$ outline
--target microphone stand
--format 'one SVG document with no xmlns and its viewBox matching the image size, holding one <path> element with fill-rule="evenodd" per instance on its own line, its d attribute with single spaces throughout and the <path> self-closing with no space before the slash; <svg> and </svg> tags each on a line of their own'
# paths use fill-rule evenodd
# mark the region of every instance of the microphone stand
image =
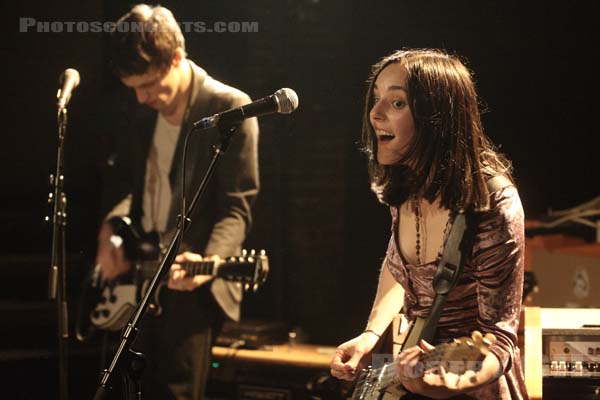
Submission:
<svg viewBox="0 0 600 400">
<path fill-rule="evenodd" d="M 53 219 L 51 262 L 49 273 L 48 295 L 50 300 L 56 300 L 57 310 L 57 327 L 59 371 L 59 400 L 68 400 L 68 341 L 69 337 L 68 326 L 68 312 L 66 292 L 66 229 L 67 217 L 66 210 L 67 200 L 64 190 L 64 177 L 63 173 L 64 165 L 64 141 L 67 124 L 67 111 L 66 107 L 60 107 L 57 114 L 58 126 L 58 149 L 56 169 L 56 175 L 50 175 L 51 192 L 49 194 L 49 203 L 53 204 Z"/>
<path fill-rule="evenodd" d="M 188 209 L 186 214 L 180 215 L 176 231 L 171 240 L 165 255 L 161 260 L 160 265 L 141 300 L 124 329 L 121 339 L 114 356 L 108 368 L 104 370 L 99 385 L 93 399 L 98 400 L 105 400 L 109 391 L 113 372 L 117 368 L 124 374 L 126 394 L 126 399 L 142 399 L 141 386 L 141 377 L 146 364 L 143 354 L 134 352 L 130 347 L 139 332 L 138 326 L 145 313 L 162 277 L 168 272 L 176 256 L 181 243 L 183 234 L 186 228 L 192 221 L 186 215 L 191 215 L 198 201 L 204 193 L 208 183 L 212 176 L 218 161 L 223 153 L 227 150 L 230 140 L 240 123 L 233 125 L 218 125 L 220 136 L 220 143 L 214 147 L 214 153 L 207 170 Z M 190 134 L 197 128 L 193 127 L 188 134 Z"/>
</svg>

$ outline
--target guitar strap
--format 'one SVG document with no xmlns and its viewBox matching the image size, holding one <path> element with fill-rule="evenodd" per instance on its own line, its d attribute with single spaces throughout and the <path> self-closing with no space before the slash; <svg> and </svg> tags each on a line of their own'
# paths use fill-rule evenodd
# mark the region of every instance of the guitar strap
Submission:
<svg viewBox="0 0 600 400">
<path fill-rule="evenodd" d="M 411 327 L 402 346 L 402 350 L 417 345 L 421 339 L 433 344 L 438 323 L 449 292 L 456 286 L 462 272 L 465 260 L 471 251 L 476 229 L 475 212 L 469 211 L 459 213 L 456 217 L 443 250 L 442 256 L 433 280 L 433 287 L 436 294 L 427 317 L 417 317 Z M 486 181 L 490 194 L 513 184 L 508 177 L 497 175 Z"/>
</svg>

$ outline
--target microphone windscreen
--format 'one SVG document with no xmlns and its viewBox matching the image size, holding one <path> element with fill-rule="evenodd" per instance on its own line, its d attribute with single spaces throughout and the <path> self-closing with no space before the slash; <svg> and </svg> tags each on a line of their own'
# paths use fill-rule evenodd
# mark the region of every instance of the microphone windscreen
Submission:
<svg viewBox="0 0 600 400">
<path fill-rule="evenodd" d="M 299 104 L 299 100 L 297 94 L 293 89 L 287 88 L 282 88 L 275 92 L 274 96 L 278 105 L 278 113 L 288 114 L 292 112 L 297 108 Z"/>
<path fill-rule="evenodd" d="M 75 88 L 79 85 L 80 81 L 80 76 L 79 72 L 75 69 L 71 68 L 67 68 L 62 74 L 61 73 L 60 80 L 61 85 L 67 79 L 74 78 L 73 81 L 73 88 Z"/>
</svg>

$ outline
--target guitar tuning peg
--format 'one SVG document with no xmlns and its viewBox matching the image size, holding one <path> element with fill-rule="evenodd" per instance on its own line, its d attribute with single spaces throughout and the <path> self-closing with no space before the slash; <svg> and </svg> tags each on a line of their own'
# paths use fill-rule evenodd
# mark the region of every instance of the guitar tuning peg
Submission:
<svg viewBox="0 0 600 400">
<path fill-rule="evenodd" d="M 246 249 L 243 249 L 242 252 L 242 256 L 244 256 L 244 258 L 247 254 L 248 253 Z"/>
<path fill-rule="evenodd" d="M 255 261 L 253 257 L 251 256 L 250 257 L 249 256 L 247 260 L 249 263 L 253 263 Z"/>
<path fill-rule="evenodd" d="M 253 248 L 250 253 L 251 256 L 255 256 L 256 252 Z"/>
<path fill-rule="evenodd" d="M 238 257 L 238 261 L 241 262 L 243 262 L 244 261 L 244 257 Z"/>
<path fill-rule="evenodd" d="M 252 287 L 253 291 L 253 292 L 257 292 L 257 291 L 259 287 L 258 283 L 254 283 Z"/>
<path fill-rule="evenodd" d="M 483 338 L 484 343 L 489 344 L 487 345 L 494 344 L 496 341 L 497 340 L 495 335 L 491 333 L 486 333 L 486 334 Z"/>
<path fill-rule="evenodd" d="M 229 257 L 228 261 L 231 261 L 232 262 L 236 260 L 237 259 L 233 256 Z"/>
<path fill-rule="evenodd" d="M 260 252 L 261 257 L 262 256 L 265 256 L 266 254 L 266 252 L 263 248 Z"/>
<path fill-rule="evenodd" d="M 245 283 L 244 286 L 244 290 L 247 291 L 249 290 L 250 286 L 250 284 L 249 283 Z"/>
</svg>

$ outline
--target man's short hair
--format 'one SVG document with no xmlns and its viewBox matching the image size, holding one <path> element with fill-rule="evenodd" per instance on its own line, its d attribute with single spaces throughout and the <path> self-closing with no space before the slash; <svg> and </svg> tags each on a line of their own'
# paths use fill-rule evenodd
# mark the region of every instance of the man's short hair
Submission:
<svg viewBox="0 0 600 400">
<path fill-rule="evenodd" d="M 179 26 L 170 10 L 160 6 L 150 6 L 146 4 L 138 4 L 116 22 L 116 26 L 110 37 L 110 63 L 113 70 L 119 77 L 146 74 L 150 68 L 154 68 L 162 72 L 167 71 L 170 67 L 177 49 L 181 49 L 185 53 L 185 44 L 183 35 Z"/>
</svg>

